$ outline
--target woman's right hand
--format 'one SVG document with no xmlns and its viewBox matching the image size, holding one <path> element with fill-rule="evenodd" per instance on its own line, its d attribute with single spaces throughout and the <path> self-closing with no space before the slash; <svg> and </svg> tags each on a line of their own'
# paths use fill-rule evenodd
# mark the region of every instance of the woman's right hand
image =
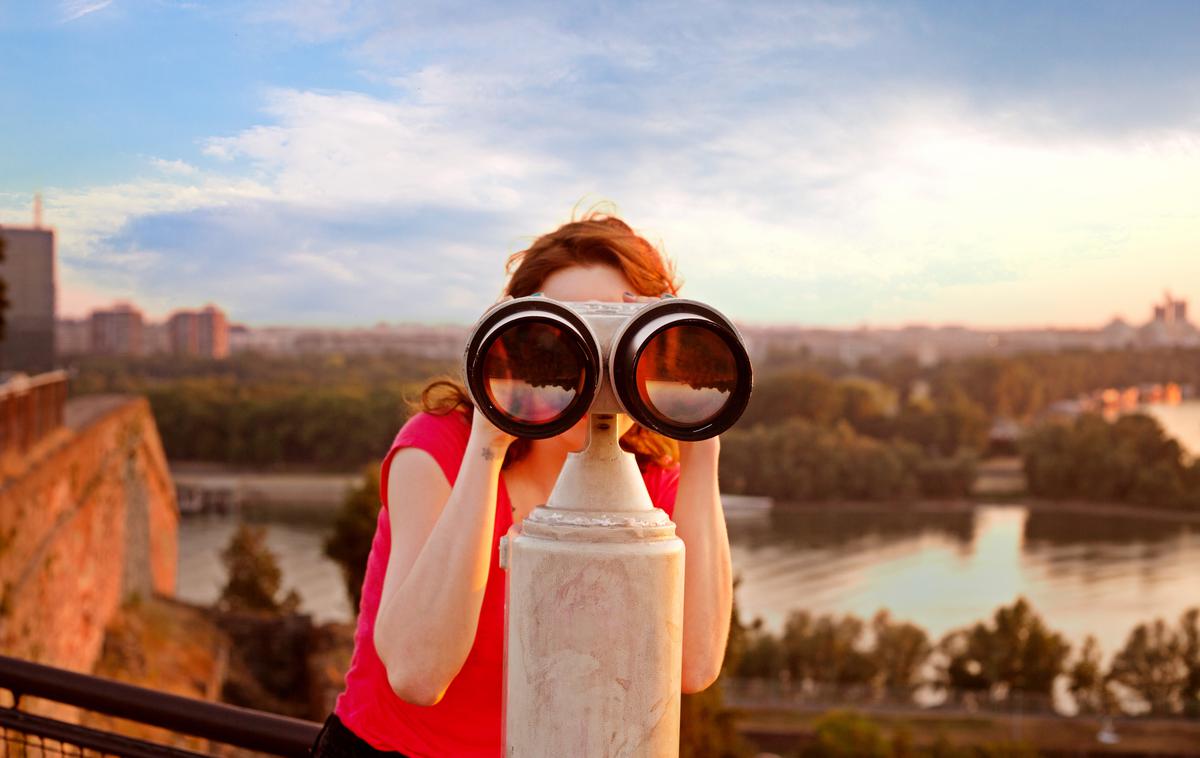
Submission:
<svg viewBox="0 0 1200 758">
<path fill-rule="evenodd" d="M 477 454 L 482 456 L 485 460 L 497 460 L 502 461 L 510 444 L 517 439 L 514 435 L 509 434 L 499 429 L 482 413 L 476 408 L 473 413 L 470 434 L 465 455 Z"/>
<path fill-rule="evenodd" d="M 502 461 L 509 445 L 517 438 L 501 430 L 489 421 L 476 407 L 472 415 L 471 429 L 467 449 L 467 455 L 474 453 L 482 455 L 486 459 L 491 460 L 491 456 L 498 455 L 498 460 Z M 493 307 L 515 298 L 511 295 L 503 295 L 494 303 Z"/>
</svg>

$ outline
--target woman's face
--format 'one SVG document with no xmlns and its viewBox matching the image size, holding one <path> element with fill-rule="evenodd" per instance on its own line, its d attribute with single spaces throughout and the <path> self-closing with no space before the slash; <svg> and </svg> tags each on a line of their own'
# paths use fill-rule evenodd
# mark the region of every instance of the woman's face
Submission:
<svg viewBox="0 0 1200 758">
<path fill-rule="evenodd" d="M 547 297 L 562 301 L 598 301 L 620 303 L 624 301 L 623 292 L 634 292 L 634 286 L 619 269 L 603 265 L 588 266 L 574 266 L 556 271 L 543 281 L 542 292 Z M 563 445 L 567 451 L 580 451 L 586 446 L 588 419 L 587 415 L 567 431 L 545 441 Z M 634 423 L 626 414 L 617 414 L 618 435 L 624 434 Z"/>
</svg>

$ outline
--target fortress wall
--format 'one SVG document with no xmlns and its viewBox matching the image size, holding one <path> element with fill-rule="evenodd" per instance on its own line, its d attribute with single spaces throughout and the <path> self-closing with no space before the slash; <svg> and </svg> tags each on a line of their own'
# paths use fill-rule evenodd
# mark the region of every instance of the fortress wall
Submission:
<svg viewBox="0 0 1200 758">
<path fill-rule="evenodd" d="M 91 671 L 100 653 L 105 627 L 123 600 L 133 594 L 173 594 L 175 585 L 178 515 L 173 487 L 158 433 L 146 399 L 127 395 L 75 398 L 66 404 L 66 429 L 30 453 L 20 469 L 0 482 L 0 653 L 79 671 Z"/>
</svg>

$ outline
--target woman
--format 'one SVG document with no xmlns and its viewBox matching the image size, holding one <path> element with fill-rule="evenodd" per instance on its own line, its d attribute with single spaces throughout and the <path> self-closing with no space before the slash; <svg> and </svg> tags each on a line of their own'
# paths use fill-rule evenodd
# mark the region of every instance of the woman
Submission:
<svg viewBox="0 0 1200 758">
<path fill-rule="evenodd" d="M 582 450 L 587 438 L 587 417 L 563 434 L 545 440 L 519 440 L 499 430 L 474 409 L 460 384 L 442 379 L 424 389 L 421 410 L 405 423 L 382 464 L 381 509 L 364 582 L 353 657 L 345 686 L 315 746 L 316 755 L 400 755 L 418 758 L 502 755 L 501 724 L 504 577 L 497 565 L 498 539 L 548 497 L 569 451 Z M 676 443 L 640 427 L 624 414 L 618 415 L 623 447 L 636 453 L 652 501 L 672 516 L 685 547 L 685 574 L 682 691 L 693 692 L 706 688 L 719 674 L 730 622 L 732 586 L 728 540 L 717 488 L 718 439 Z M 672 267 L 655 248 L 616 217 L 593 215 L 564 225 L 508 259 L 505 298 L 539 293 L 561 301 L 635 302 L 678 292 Z"/>
</svg>

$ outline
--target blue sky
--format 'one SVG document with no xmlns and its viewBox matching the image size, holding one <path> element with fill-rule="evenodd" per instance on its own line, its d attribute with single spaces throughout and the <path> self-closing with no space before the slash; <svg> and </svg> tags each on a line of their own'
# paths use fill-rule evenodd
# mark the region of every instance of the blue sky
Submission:
<svg viewBox="0 0 1200 758">
<path fill-rule="evenodd" d="M 594 202 L 606 201 L 677 260 L 686 295 L 708 301 L 740 321 L 850 326 L 864 324 L 1092 325 L 1118 314 L 1141 322 L 1163 288 L 1200 298 L 1200 25 L 1200 6 L 1193 3 L 806 3 L 480 3 L 200 2 L 67 0 L 0 4 L 0 90 L 8 117 L 0 120 L 0 224 L 28 224 L 32 193 L 43 192 L 46 221 L 58 228 L 62 311 L 77 314 L 119 298 L 136 300 L 152 315 L 212 301 L 245 323 L 370 324 L 381 320 L 472 321 L 498 295 L 504 257 Z"/>
</svg>

